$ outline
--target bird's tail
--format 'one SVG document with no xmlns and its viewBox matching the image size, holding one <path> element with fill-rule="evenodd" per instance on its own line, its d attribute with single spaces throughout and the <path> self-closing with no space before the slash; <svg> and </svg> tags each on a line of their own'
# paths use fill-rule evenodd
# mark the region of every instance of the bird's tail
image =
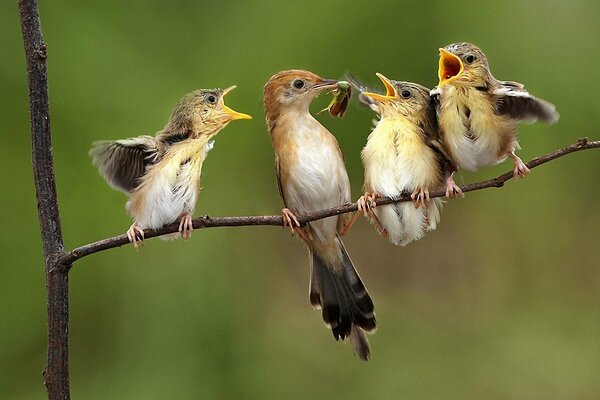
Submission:
<svg viewBox="0 0 600 400">
<path fill-rule="evenodd" d="M 388 240 L 395 245 L 405 246 L 410 243 L 421 238 L 429 231 L 435 230 L 440 220 L 441 210 L 443 206 L 443 201 L 439 198 L 434 198 L 427 202 L 425 207 L 416 208 L 413 202 L 405 202 L 389 205 L 379 206 L 374 209 L 375 214 L 385 229 Z"/>
<path fill-rule="evenodd" d="M 374 311 L 374 305 L 343 244 L 340 239 L 336 238 L 341 256 L 340 265 L 332 265 L 319 256 L 317 251 L 311 250 L 311 270 L 310 301 L 313 306 L 321 309 L 324 322 L 331 327 L 333 335 L 336 340 L 349 338 L 355 355 L 361 359 L 367 361 L 370 355 L 370 347 L 364 331 L 373 331 L 376 327 L 376 323 Z"/>
</svg>

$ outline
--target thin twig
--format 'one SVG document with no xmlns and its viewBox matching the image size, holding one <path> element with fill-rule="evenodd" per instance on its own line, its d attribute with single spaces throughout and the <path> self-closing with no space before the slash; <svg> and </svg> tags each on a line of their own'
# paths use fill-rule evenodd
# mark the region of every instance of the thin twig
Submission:
<svg viewBox="0 0 600 400">
<path fill-rule="evenodd" d="M 43 372 L 48 398 L 52 400 L 65 400 L 70 398 L 69 385 L 68 297 L 68 275 L 69 265 L 61 263 L 65 257 L 55 182 L 50 127 L 47 69 L 46 65 L 47 47 L 42 34 L 37 0 L 19 0 L 19 8 L 26 60 L 29 91 L 29 105 L 32 141 L 32 162 L 38 209 L 38 214 L 44 254 L 47 296 L 47 315 L 48 319 L 47 334 L 48 345 L 46 366 Z"/>
<path fill-rule="evenodd" d="M 259 225 L 274 226 L 283 226 L 282 217 L 278 215 L 268 216 L 215 217 L 205 216 L 193 220 L 193 229 L 235 226 L 255 226 Z M 102 251 L 124 245 L 129 243 L 127 236 L 123 234 L 81 246 L 67 253 L 64 259 L 64 263 L 71 263 L 86 256 Z M 589 141 L 585 138 L 581 138 L 575 143 L 554 152 L 538 157 L 527 163 L 528 168 L 532 169 L 540 165 L 574 152 L 594 148 L 600 148 L 600 141 Z M 303 225 L 312 221 L 346 213 L 357 211 L 357 203 L 350 203 L 341 206 L 298 216 L 299 222 Z M 513 176 L 512 171 L 492 179 L 462 186 L 463 193 L 493 187 L 502 187 L 506 181 L 510 180 Z M 151 238 L 177 232 L 179 224 L 174 223 L 155 230 L 145 230 L 145 238 Z M 382 198 L 377 200 L 377 205 L 383 205 L 400 202 L 411 201 L 410 194 L 405 194 L 396 198 Z M 445 196 L 445 191 L 440 190 L 430 193 L 431 198 Z"/>
</svg>

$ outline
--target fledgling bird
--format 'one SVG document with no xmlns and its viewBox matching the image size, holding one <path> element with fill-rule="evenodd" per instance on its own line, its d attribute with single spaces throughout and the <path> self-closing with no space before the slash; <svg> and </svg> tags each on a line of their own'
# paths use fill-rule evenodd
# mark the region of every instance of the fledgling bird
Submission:
<svg viewBox="0 0 600 400">
<path fill-rule="evenodd" d="M 328 218 L 312 222 L 301 228 L 296 216 L 341 205 L 351 201 L 350 185 L 342 153 L 334 136 L 310 114 L 309 107 L 314 98 L 322 92 L 338 89 L 338 81 L 324 79 L 311 72 L 300 70 L 290 70 L 277 73 L 266 84 L 264 90 L 264 101 L 267 125 L 275 153 L 278 187 L 286 208 L 282 210 L 284 222 L 303 239 L 309 251 L 311 268 L 310 301 L 313 306 L 321 308 L 323 320 L 329 325 L 336 340 L 350 338 L 354 353 L 363 360 L 367 360 L 370 354 L 369 344 L 364 331 L 374 331 L 376 324 L 373 303 L 338 234 L 348 220 L 348 214 Z"/>
<path fill-rule="evenodd" d="M 447 196 L 463 193 L 454 182 L 450 173 L 453 164 L 446 155 L 440 136 L 437 123 L 435 107 L 430 95 L 430 90 L 416 83 L 393 81 L 381 74 L 376 73 L 386 88 L 386 95 L 370 92 L 362 92 L 359 98 L 380 116 L 361 153 L 365 172 L 364 190 L 366 194 L 358 200 L 359 210 L 376 223 L 381 234 L 387 237 L 393 244 L 403 246 L 422 237 L 426 231 L 434 230 L 439 221 L 443 201 L 439 198 L 430 199 L 428 192 L 446 187 Z M 376 199 L 382 196 L 395 198 L 404 192 L 410 193 L 416 204 L 402 203 L 376 206 Z"/>
<path fill-rule="evenodd" d="M 126 207 L 134 221 L 127 233 L 129 239 L 137 250 L 139 242 L 143 244 L 144 229 L 157 229 L 180 219 L 179 231 L 184 239 L 189 239 L 192 229 L 192 218 L 200 185 L 200 174 L 207 152 L 212 149 L 213 143 L 210 139 L 231 122 L 238 119 L 252 119 L 249 115 L 237 112 L 226 106 L 223 99 L 235 86 L 224 89 L 199 89 L 185 95 L 176 106 L 165 127 L 153 136 L 146 135 L 120 140 L 95 142 L 90 153 L 101 174 L 113 188 L 125 192 L 129 198 Z"/>
<path fill-rule="evenodd" d="M 470 43 L 463 42 L 449 45 L 439 49 L 440 53 L 438 72 L 439 84 L 431 93 L 438 103 L 438 118 L 446 148 L 459 167 L 471 171 L 502 162 L 508 156 L 514 161 L 514 178 L 527 176 L 529 170 L 523 161 L 515 154 L 515 150 L 520 148 L 517 141 L 517 123 L 521 121 L 532 123 L 539 119 L 543 122 L 551 124 L 557 122 L 559 117 L 554 105 L 530 95 L 524 88 L 524 85 L 516 82 L 497 80 L 491 73 L 487 58 L 478 47 Z"/>
</svg>

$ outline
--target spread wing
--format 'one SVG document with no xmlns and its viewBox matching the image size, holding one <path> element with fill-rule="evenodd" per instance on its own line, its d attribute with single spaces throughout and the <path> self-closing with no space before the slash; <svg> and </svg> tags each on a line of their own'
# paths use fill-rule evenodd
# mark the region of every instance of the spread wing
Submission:
<svg viewBox="0 0 600 400">
<path fill-rule="evenodd" d="M 498 114 L 507 115 L 519 121 L 530 122 L 534 122 L 538 120 L 549 124 L 557 122 L 559 118 L 559 114 L 557 113 L 554 105 L 544 100 L 536 98 L 527 92 L 522 84 L 515 82 L 506 81 L 500 82 L 501 86 L 492 92 L 496 97 Z"/>
<path fill-rule="evenodd" d="M 99 168 L 99 172 L 113 188 L 123 191 L 128 194 L 132 192 L 137 186 L 141 177 L 143 176 L 148 166 L 154 164 L 158 158 L 158 152 L 157 143 L 154 137 L 150 136 L 140 136 L 138 137 L 114 141 L 103 141 L 95 142 L 89 154 L 93 157 L 93 163 Z"/>
</svg>

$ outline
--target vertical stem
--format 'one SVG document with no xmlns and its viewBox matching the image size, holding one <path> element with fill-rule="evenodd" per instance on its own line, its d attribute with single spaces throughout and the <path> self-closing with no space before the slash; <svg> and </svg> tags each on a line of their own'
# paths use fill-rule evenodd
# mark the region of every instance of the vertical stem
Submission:
<svg viewBox="0 0 600 400">
<path fill-rule="evenodd" d="M 48 330 L 48 350 L 46 366 L 43 373 L 49 400 L 65 400 L 70 398 L 69 389 L 68 353 L 69 349 L 68 332 L 68 271 L 71 265 L 64 265 L 60 261 L 64 255 L 64 250 L 56 190 L 50 128 L 46 58 L 47 54 L 47 46 L 43 38 L 37 0 L 19 0 L 19 7 L 26 59 L 29 90 L 29 101 L 32 142 L 32 162 L 38 209 L 38 214 L 44 254 L 47 296 Z"/>
</svg>

